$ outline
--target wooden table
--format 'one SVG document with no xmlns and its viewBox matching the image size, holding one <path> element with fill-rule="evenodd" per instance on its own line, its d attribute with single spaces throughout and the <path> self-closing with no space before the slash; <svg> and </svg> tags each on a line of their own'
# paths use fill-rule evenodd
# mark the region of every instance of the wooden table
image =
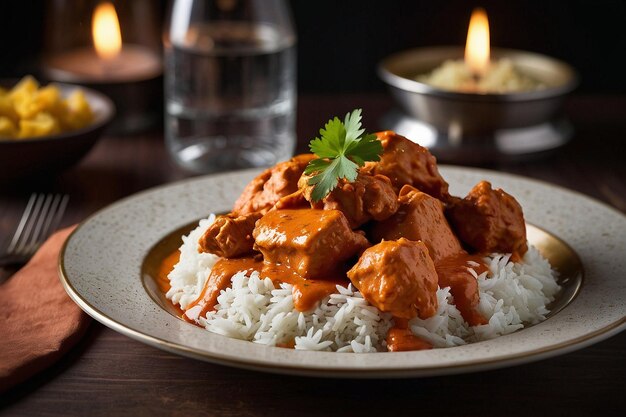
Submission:
<svg viewBox="0 0 626 417">
<path fill-rule="evenodd" d="M 489 415 L 598 415 L 602 409 L 615 415 L 622 412 L 626 402 L 626 332 L 593 346 L 559 357 L 506 369 L 454 376 L 398 380 L 360 380 L 320 379 L 267 374 L 218 366 L 173 355 L 132 340 L 94 322 L 83 341 L 57 364 L 0 397 L 0 414 L 17 416 L 54 415 L 62 416 L 171 415 L 185 416 L 374 415 Z M 0 236 L 10 236 L 18 220 L 30 191 L 51 191 L 68 193 L 72 196 L 64 224 L 78 222 L 108 204 L 137 191 L 185 177 L 169 160 L 163 145 L 162 132 L 156 132 L 126 137 L 105 137 L 82 163 L 58 177 L 0 190 Z M 493 164 L 489 168 L 532 177 L 580 191 L 626 212 L 626 97 L 573 97 L 568 104 L 568 112 L 577 129 L 575 140 L 551 158 L 538 161 L 513 164 Z M 381 115 L 393 106 L 385 95 L 354 94 L 341 96 L 305 96 L 300 99 L 298 115 L 299 151 L 304 151 L 306 143 L 329 116 L 344 113 L 356 107 L 363 107 L 366 126 L 375 127 Z"/>
</svg>

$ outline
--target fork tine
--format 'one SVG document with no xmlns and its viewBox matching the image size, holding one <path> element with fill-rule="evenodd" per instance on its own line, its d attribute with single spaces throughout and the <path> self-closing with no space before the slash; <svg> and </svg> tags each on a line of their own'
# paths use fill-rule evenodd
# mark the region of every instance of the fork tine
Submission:
<svg viewBox="0 0 626 417">
<path fill-rule="evenodd" d="M 42 240 L 47 238 L 51 233 L 55 229 L 51 229 L 52 224 L 56 217 L 57 213 L 61 206 L 60 205 L 64 196 L 60 194 L 55 194 L 50 208 L 49 215 L 47 216 L 41 232 Z"/>
<path fill-rule="evenodd" d="M 9 245 L 7 249 L 7 253 L 12 253 L 16 246 L 18 241 L 19 241 L 34 204 L 38 194 L 33 193 L 30 197 L 26 207 L 21 218 L 17 228 Z"/>
<path fill-rule="evenodd" d="M 29 259 L 48 237 L 57 228 L 60 223 L 67 206 L 70 197 L 66 194 L 37 194 L 33 193 L 30 197 L 24 212 L 9 246 L 6 251 L 7 256 L 0 258 L 0 265 L 25 262 Z"/>
<path fill-rule="evenodd" d="M 27 220 L 24 232 L 19 240 L 15 250 L 15 253 L 19 255 L 24 255 L 26 254 L 25 250 L 27 243 L 30 239 L 31 234 L 35 225 L 45 198 L 43 194 L 38 194 L 35 203 L 34 207 L 29 216 Z"/>
<path fill-rule="evenodd" d="M 69 195 L 65 194 L 63 195 L 57 195 L 60 199 L 56 212 L 51 213 L 49 217 L 50 219 L 50 224 L 44 235 L 42 240 L 46 238 L 53 232 L 57 229 L 60 223 L 66 209 L 69 199 Z"/>
<path fill-rule="evenodd" d="M 34 203 L 25 220 L 24 226 L 16 243 L 14 248 L 13 253 L 18 254 L 22 252 L 24 247 L 29 239 L 31 232 L 43 202 L 42 195 L 36 193 Z"/>
<path fill-rule="evenodd" d="M 42 239 L 42 234 L 43 226 L 46 221 L 50 211 L 50 207 L 54 196 L 50 194 L 45 195 L 45 199 L 35 223 L 35 227 L 30 237 L 30 240 L 25 247 L 24 250 L 27 254 L 32 254 L 40 244 Z"/>
<path fill-rule="evenodd" d="M 69 195 L 65 194 L 63 196 L 58 209 L 55 217 L 52 222 L 52 228 L 51 230 L 53 231 L 57 229 L 60 223 L 68 204 L 69 200 Z"/>
</svg>

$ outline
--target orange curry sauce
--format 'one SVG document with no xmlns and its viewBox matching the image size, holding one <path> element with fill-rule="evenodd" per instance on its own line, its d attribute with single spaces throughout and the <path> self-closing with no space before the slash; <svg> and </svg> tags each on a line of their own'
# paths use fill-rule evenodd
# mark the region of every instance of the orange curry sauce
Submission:
<svg viewBox="0 0 626 417">
<path fill-rule="evenodd" d="M 336 292 L 336 285 L 348 286 L 349 282 L 347 278 L 336 277 L 330 280 L 315 280 L 302 278 L 288 268 L 262 262 L 259 258 L 245 257 L 236 259 L 220 259 L 215 265 L 199 297 L 189 305 L 188 309 L 198 305 L 202 307 L 199 317 L 205 316 L 207 312 L 212 311 L 217 303 L 217 298 L 221 291 L 229 287 L 231 276 L 240 271 L 257 271 L 271 279 L 277 285 L 283 282 L 293 285 L 294 307 L 299 311 L 309 311 L 326 296 Z M 473 262 L 479 265 L 472 267 L 478 275 L 489 270 L 483 259 L 483 255 L 460 254 L 445 259 L 436 264 L 440 287 L 450 286 L 457 307 L 466 321 L 472 326 L 486 323 L 485 319 L 476 309 L 478 302 L 476 298 L 477 290 L 477 281 L 467 269 L 468 262 Z M 389 331 L 386 338 L 388 351 L 405 351 L 431 349 L 432 345 L 412 333 L 408 326 L 408 320 L 394 317 L 394 326 Z M 164 294 L 171 288 L 167 276 L 179 260 L 180 252 L 176 250 L 161 261 L 157 276 L 157 285 Z M 181 309 L 181 317 L 192 324 L 196 322 L 184 314 Z M 293 341 L 279 347 L 293 347 Z"/>
<path fill-rule="evenodd" d="M 156 276 L 156 283 L 159 290 L 165 295 L 171 288 L 168 275 L 173 269 L 175 265 L 179 262 L 180 256 L 180 251 L 177 249 L 164 258 L 161 262 L 157 271 Z M 177 304 L 173 304 L 182 318 L 184 316 L 184 312 Z"/>
<path fill-rule="evenodd" d="M 204 317 L 208 311 L 212 311 L 217 303 L 217 298 L 221 291 L 229 287 L 233 275 L 240 271 L 259 271 L 263 277 L 269 277 L 275 284 L 286 283 L 293 285 L 293 299 L 296 310 L 304 312 L 312 309 L 325 297 L 336 292 L 336 285 L 348 286 L 349 282 L 346 278 L 337 278 L 326 280 L 304 279 L 286 267 L 270 264 L 265 264 L 260 260 L 253 257 L 245 257 L 241 258 L 229 259 L 222 258 L 214 266 L 209 277 L 198 298 L 188 306 L 188 310 L 199 305 L 201 309 L 198 317 Z M 177 250 L 162 260 L 158 273 L 157 282 L 161 291 L 166 292 L 170 289 L 167 276 L 179 259 L 179 251 Z M 194 323 L 192 319 L 183 314 L 184 320 Z"/>
<path fill-rule="evenodd" d="M 179 262 L 180 256 L 180 251 L 177 249 L 164 258 L 161 262 L 157 271 L 156 282 L 159 289 L 164 294 L 168 292 L 171 288 L 169 278 L 168 280 L 168 275 L 173 269 L 175 265 Z"/>
<path fill-rule="evenodd" d="M 478 275 L 489 270 L 488 266 L 483 261 L 485 255 L 470 255 L 466 253 L 460 253 L 460 254 L 442 259 L 441 261 L 435 263 L 435 268 L 438 276 L 440 288 L 450 287 L 450 291 L 455 301 L 455 305 L 465 320 L 471 326 L 487 324 L 487 321 L 477 309 L 479 301 L 478 283 L 474 276 L 468 271 L 468 262 L 472 262 L 479 265 L 471 267 Z"/>
<path fill-rule="evenodd" d="M 431 349 L 432 345 L 428 342 L 413 334 L 408 325 L 408 320 L 396 317 L 394 317 L 394 325 L 388 332 L 386 338 L 387 347 L 389 351 L 407 351 Z"/>
</svg>

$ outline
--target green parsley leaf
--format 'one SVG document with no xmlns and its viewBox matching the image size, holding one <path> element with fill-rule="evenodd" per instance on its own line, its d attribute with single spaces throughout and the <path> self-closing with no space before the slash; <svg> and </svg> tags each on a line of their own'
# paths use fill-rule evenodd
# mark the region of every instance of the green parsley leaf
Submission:
<svg viewBox="0 0 626 417">
<path fill-rule="evenodd" d="M 351 148 L 348 149 L 348 153 L 355 157 L 359 157 L 366 161 L 379 161 L 382 150 L 382 145 L 375 134 L 367 134 L 361 138 L 358 142 L 353 143 Z M 360 166 L 361 166 L 365 163 L 361 163 Z"/>
<path fill-rule="evenodd" d="M 314 187 L 311 197 L 314 202 L 322 199 L 326 196 L 337 186 L 339 179 L 345 179 L 350 182 L 356 181 L 359 167 L 363 166 L 366 161 L 378 161 L 383 150 L 381 143 L 374 134 L 364 134 L 365 130 L 361 128 L 361 109 L 356 109 L 346 115 L 343 123 L 336 117 L 328 121 L 320 132 L 320 136 L 310 141 L 309 148 L 319 158 L 310 161 L 304 172 L 308 174 L 316 174 L 309 179 L 308 184 Z"/>
<path fill-rule="evenodd" d="M 342 122 L 336 117 L 327 122 L 324 129 L 320 129 L 320 134 L 322 138 L 316 138 L 311 141 L 309 145 L 311 151 L 321 158 L 333 158 L 342 151 L 344 144 L 346 134 L 346 130 Z"/>
</svg>

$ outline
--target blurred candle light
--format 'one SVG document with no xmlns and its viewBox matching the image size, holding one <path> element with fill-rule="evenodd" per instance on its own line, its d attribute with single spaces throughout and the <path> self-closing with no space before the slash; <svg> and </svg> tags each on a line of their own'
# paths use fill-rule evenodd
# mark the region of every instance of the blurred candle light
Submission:
<svg viewBox="0 0 626 417">
<path fill-rule="evenodd" d="M 158 104 L 161 100 L 162 66 L 160 32 L 157 16 L 156 3 L 152 0 L 115 1 L 111 0 L 83 0 L 73 3 L 69 8 L 66 0 L 48 0 L 50 13 L 47 17 L 46 45 L 42 61 L 42 72 L 49 80 L 81 84 L 98 90 L 111 97 L 117 108 L 117 115 L 112 125 L 112 131 L 125 132 L 138 131 L 157 122 L 160 109 Z"/>
<path fill-rule="evenodd" d="M 490 38 L 488 18 L 486 12 L 483 8 L 475 8 L 472 13 L 469 25 L 465 51 L 465 63 L 476 76 L 481 77 L 485 75 L 488 69 L 490 62 Z"/>
<path fill-rule="evenodd" d="M 78 82 L 118 83 L 135 82 L 153 78 L 161 74 L 162 68 L 160 56 L 152 50 L 142 45 L 127 42 L 122 40 L 122 31 L 117 11 L 112 2 L 101 2 L 96 5 L 90 14 L 91 20 L 91 44 L 81 47 L 60 51 L 47 57 L 45 69 L 50 78 L 61 81 Z"/>
<path fill-rule="evenodd" d="M 100 4 L 95 8 L 92 19 L 92 34 L 94 47 L 99 57 L 106 60 L 112 59 L 118 56 L 122 48 L 122 40 L 120 27 L 118 17 L 114 7 L 112 3 L 107 2 Z"/>
</svg>

